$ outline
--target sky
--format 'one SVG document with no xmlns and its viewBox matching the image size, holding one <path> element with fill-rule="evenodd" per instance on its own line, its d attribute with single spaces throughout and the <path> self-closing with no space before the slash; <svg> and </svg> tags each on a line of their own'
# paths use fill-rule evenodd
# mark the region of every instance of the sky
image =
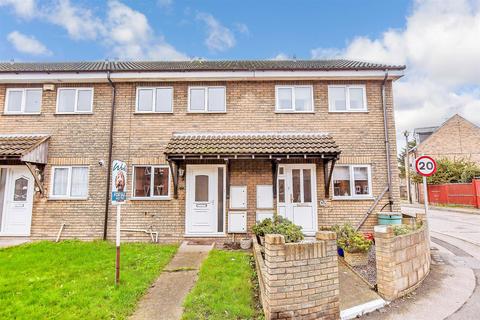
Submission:
<svg viewBox="0 0 480 320">
<path fill-rule="evenodd" d="M 406 65 L 405 76 L 394 84 L 395 114 L 399 150 L 404 144 L 403 131 L 424 126 L 438 126 L 456 112 L 480 126 L 480 0 L 375 0 L 301 1 L 267 0 L 263 1 L 245 0 L 240 1 L 218 0 L 201 1 L 175 0 L 130 1 L 124 0 L 83 0 L 79 1 L 59 0 L 0 0 L 0 61 L 70 61 L 115 59 L 134 60 L 181 60 L 200 58 L 211 60 L 226 59 L 316 59 L 345 58 Z"/>
</svg>

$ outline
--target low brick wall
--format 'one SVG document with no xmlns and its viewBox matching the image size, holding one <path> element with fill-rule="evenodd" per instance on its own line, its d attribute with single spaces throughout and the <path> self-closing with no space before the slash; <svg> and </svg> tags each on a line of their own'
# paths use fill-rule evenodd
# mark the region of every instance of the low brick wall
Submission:
<svg viewBox="0 0 480 320">
<path fill-rule="evenodd" d="M 259 244 L 254 241 L 254 253 L 259 281 L 260 283 L 261 299 L 266 319 L 339 319 L 339 293 L 338 264 L 336 248 L 336 235 L 332 232 L 318 232 L 315 241 L 304 243 L 290 243 L 286 244 L 283 235 L 266 235 L 265 240 L 265 259 L 263 259 Z"/>
<path fill-rule="evenodd" d="M 418 230 L 406 235 L 395 236 L 392 226 L 375 226 L 377 277 L 378 292 L 386 299 L 391 301 L 408 293 L 417 288 L 429 273 L 431 260 L 430 251 L 430 243 L 427 223 L 423 221 L 423 225 Z"/>
</svg>

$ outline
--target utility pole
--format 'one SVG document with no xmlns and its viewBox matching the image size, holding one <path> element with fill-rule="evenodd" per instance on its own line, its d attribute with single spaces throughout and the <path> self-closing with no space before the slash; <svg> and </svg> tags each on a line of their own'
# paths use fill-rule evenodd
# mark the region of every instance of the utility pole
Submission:
<svg viewBox="0 0 480 320">
<path fill-rule="evenodd" d="M 409 172 L 410 168 L 409 157 L 409 143 L 408 139 L 409 133 L 406 129 L 404 133 L 406 143 L 406 147 L 404 160 L 405 164 L 405 172 L 407 192 L 407 198 L 410 204 L 412 204 L 411 190 L 410 187 L 410 176 Z"/>
</svg>

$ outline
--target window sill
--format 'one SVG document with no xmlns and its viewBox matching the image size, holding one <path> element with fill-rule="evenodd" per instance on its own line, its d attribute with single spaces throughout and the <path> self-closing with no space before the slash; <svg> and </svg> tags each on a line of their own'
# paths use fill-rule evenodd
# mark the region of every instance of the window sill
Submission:
<svg viewBox="0 0 480 320">
<path fill-rule="evenodd" d="M 368 196 L 360 197 L 356 196 L 350 197 L 335 197 L 335 196 L 331 199 L 335 201 L 337 200 L 344 201 L 370 201 L 376 199 L 372 196 Z"/>
<path fill-rule="evenodd" d="M 41 114 L 41 112 L 35 113 L 10 113 L 6 112 L 2 114 L 5 116 L 40 116 Z"/>
<path fill-rule="evenodd" d="M 133 197 L 127 200 L 136 201 L 166 201 L 171 200 L 171 197 L 169 196 L 167 197 Z"/>
<path fill-rule="evenodd" d="M 92 112 L 57 112 L 53 115 L 91 115 L 95 113 Z"/>
<path fill-rule="evenodd" d="M 275 113 L 278 114 L 315 114 L 315 111 L 282 111 L 276 110 Z"/>
<path fill-rule="evenodd" d="M 134 114 L 137 115 L 143 115 L 160 114 L 173 114 L 173 111 L 157 112 L 140 111 L 135 111 Z"/>
<path fill-rule="evenodd" d="M 187 114 L 196 114 L 194 115 L 201 114 L 225 114 L 228 112 L 224 111 L 220 111 L 216 112 L 210 111 L 187 111 Z"/>
<path fill-rule="evenodd" d="M 341 111 L 329 110 L 329 113 L 340 113 L 338 114 L 347 113 L 369 113 L 368 109 L 366 110 L 343 110 Z"/>
<path fill-rule="evenodd" d="M 59 197 L 52 196 L 48 197 L 48 200 L 61 201 L 84 201 L 89 200 L 89 197 Z"/>
</svg>

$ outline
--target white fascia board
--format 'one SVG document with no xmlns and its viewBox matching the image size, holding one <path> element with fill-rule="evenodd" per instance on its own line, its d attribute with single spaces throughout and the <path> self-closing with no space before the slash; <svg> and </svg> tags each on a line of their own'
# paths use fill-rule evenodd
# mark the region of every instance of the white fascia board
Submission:
<svg viewBox="0 0 480 320">
<path fill-rule="evenodd" d="M 26 72 L 24 73 L 0 73 L 0 83 L 43 83 L 47 82 L 52 83 L 82 83 L 107 82 L 107 72 L 83 72 L 79 73 L 75 72 L 53 72 L 49 73 L 43 72 Z"/>
<path fill-rule="evenodd" d="M 348 71 L 334 70 L 336 71 L 196 71 L 174 72 L 111 72 L 111 81 L 120 82 L 151 81 L 186 81 L 190 80 L 199 81 L 213 81 L 218 80 L 227 81 L 250 80 L 359 80 L 384 79 L 385 75 L 385 71 L 381 70 L 370 70 Z M 107 72 L 67 72 L 63 73 L 55 72 L 50 73 L 34 72 L 27 73 L 0 73 L 0 83 L 40 83 L 47 82 L 58 83 L 107 82 Z M 389 76 L 388 80 L 395 80 L 403 76 L 403 70 L 393 70 L 388 72 Z"/>
</svg>

